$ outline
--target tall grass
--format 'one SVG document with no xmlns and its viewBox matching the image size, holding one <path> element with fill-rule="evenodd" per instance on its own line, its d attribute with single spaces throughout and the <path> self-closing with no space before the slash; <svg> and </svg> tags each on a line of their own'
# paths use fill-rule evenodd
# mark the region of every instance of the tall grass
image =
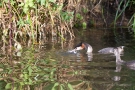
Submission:
<svg viewBox="0 0 135 90">
<path fill-rule="evenodd" d="M 123 20 L 125 17 L 125 13 L 128 13 L 128 11 L 126 11 L 127 7 L 129 10 L 132 6 L 134 9 L 135 1 L 133 0 L 122 0 L 120 1 L 119 2 L 118 7 L 116 13 L 114 23 L 114 29 L 116 26 L 117 21 L 121 16 L 121 20 L 120 25 L 122 25 L 123 21 Z M 135 21 L 134 16 L 135 18 L 135 13 L 134 11 L 132 16 L 131 16 L 129 21 L 127 25 L 129 28 L 133 28 L 132 29 L 135 33 Z M 131 13 L 129 13 L 129 14 L 130 14 Z"/>
<path fill-rule="evenodd" d="M 124 1 L 126 0 L 121 0 L 118 6 L 118 8 L 116 12 L 114 23 L 114 27 L 115 27 L 117 19 L 121 16 L 121 17 L 124 18 L 126 8 L 129 6 L 130 0 Z M 121 25 L 122 24 L 123 18 L 122 20 L 120 24 Z M 123 7 L 122 9 L 120 8 Z M 124 4 L 124 5 L 123 6 L 123 4 Z"/>
<path fill-rule="evenodd" d="M 59 1 L 53 0 L 6 0 L 1 0 L 0 5 L 0 12 L 1 10 L 0 17 L 0 26 L 1 24 L 0 30 L 5 33 L 6 32 L 8 32 L 7 34 L 3 34 L 7 36 L 3 36 L 3 41 L 7 40 L 9 38 L 13 40 L 10 40 L 10 44 L 12 45 L 13 41 L 19 37 L 21 38 L 19 39 L 24 39 L 23 37 L 25 36 L 30 37 L 34 44 L 35 43 L 37 38 L 39 37 L 44 38 L 48 36 L 52 37 L 54 36 L 58 37 L 60 36 L 64 41 L 64 36 L 67 35 L 68 35 L 72 38 L 74 38 L 75 37 L 72 28 L 74 25 L 75 22 L 75 26 L 81 26 L 85 29 L 87 25 L 87 21 L 89 23 L 93 22 L 94 19 L 90 19 L 94 17 L 91 17 L 93 14 L 96 18 L 101 11 L 102 17 L 105 23 L 107 23 L 108 22 L 104 20 L 106 19 L 103 14 L 106 12 L 97 8 L 99 7 L 97 6 L 101 6 L 104 1 L 100 0 L 99 2 L 98 0 L 92 1 L 85 1 L 79 0 L 81 1 L 69 0 L 66 1 L 62 0 L 57 0 Z M 125 11 L 127 7 L 133 4 L 134 5 L 135 0 L 120 0 L 118 4 L 114 22 L 114 28 L 117 22 L 117 21 L 120 17 L 124 18 Z M 9 35 L 9 30 L 10 32 L 11 30 L 11 35 Z M 120 24 L 122 23 L 123 19 L 122 19 Z M 87 14 L 91 13 L 90 14 L 90 15 Z M 88 17 L 89 19 L 89 20 L 87 19 Z"/>
<path fill-rule="evenodd" d="M 5 32 L 5 31 L 9 32 L 10 30 L 12 34 L 11 36 L 8 32 L 5 37 L 4 35 L 3 41 L 7 39 L 5 38 L 17 39 L 18 35 L 20 38 L 21 39 L 23 39 L 23 36 L 27 36 L 32 39 L 33 43 L 34 43 L 39 35 L 40 35 L 43 37 L 46 37 L 47 35 L 52 36 L 62 36 L 63 39 L 64 37 L 64 35 L 68 35 L 72 38 L 74 38 L 74 34 L 72 30 L 73 14 L 74 11 L 67 8 L 68 4 L 71 4 L 69 3 L 64 3 L 67 1 L 60 2 L 62 1 L 48 0 L 26 0 L 22 1 L 14 0 L 2 0 L 0 3 L 1 7 L 0 5 L 1 10 L 0 10 L 1 12 L 3 8 L 3 12 L 1 14 L 2 19 L 1 20 L 1 26 L 0 30 Z M 14 40 L 11 40 L 11 44 L 13 41 Z M 74 4 L 72 1 L 72 5 Z M 71 2 L 70 0 L 68 1 Z M 41 35 L 46 35 L 44 36 Z M 68 9 L 65 9 L 66 8 Z"/>
</svg>

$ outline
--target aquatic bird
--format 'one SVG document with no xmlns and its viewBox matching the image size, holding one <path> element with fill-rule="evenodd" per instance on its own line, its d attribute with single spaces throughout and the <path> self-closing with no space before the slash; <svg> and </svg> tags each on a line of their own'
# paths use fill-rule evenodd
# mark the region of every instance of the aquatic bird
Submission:
<svg viewBox="0 0 135 90">
<path fill-rule="evenodd" d="M 79 44 L 75 46 L 75 50 L 80 50 L 84 49 L 87 50 L 87 53 L 92 53 L 93 49 L 91 45 L 87 43 L 83 42 L 79 43 Z"/>
<path fill-rule="evenodd" d="M 117 65 L 121 64 L 125 64 L 125 61 L 121 60 L 120 53 L 120 52 L 118 48 L 115 48 L 113 52 L 114 52 L 114 54 L 116 57 L 116 64 L 119 64 Z"/>
<path fill-rule="evenodd" d="M 124 50 L 124 46 L 120 46 L 118 47 L 114 48 L 116 47 L 110 47 L 104 48 L 98 51 L 99 53 L 104 54 L 109 54 L 114 53 L 114 49 L 118 49 L 120 53 L 121 54 L 122 54 Z"/>
<path fill-rule="evenodd" d="M 135 60 L 129 61 L 125 61 L 121 60 L 120 53 L 119 49 L 115 48 L 117 49 L 114 49 L 114 54 L 116 57 L 116 64 L 119 65 L 125 65 L 129 68 L 135 70 Z"/>
<path fill-rule="evenodd" d="M 75 46 L 76 47 L 72 50 L 67 51 L 70 53 L 77 53 L 77 51 L 85 49 L 87 50 L 87 53 L 92 53 L 93 49 L 92 46 L 87 43 L 82 42 L 77 45 Z"/>
</svg>

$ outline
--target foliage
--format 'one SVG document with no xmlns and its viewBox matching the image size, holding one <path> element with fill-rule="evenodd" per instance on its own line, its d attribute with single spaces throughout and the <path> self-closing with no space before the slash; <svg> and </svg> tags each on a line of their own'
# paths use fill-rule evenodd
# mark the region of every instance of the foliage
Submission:
<svg viewBox="0 0 135 90">
<path fill-rule="evenodd" d="M 87 26 L 85 25 L 87 25 L 86 22 L 83 22 L 82 25 L 83 29 L 86 29 Z"/>
<path fill-rule="evenodd" d="M 4 86 L 6 85 L 6 81 L 5 83 L 2 79 L 0 82 L 0 90 L 4 90 L 6 88 Z"/>
<path fill-rule="evenodd" d="M 17 40 L 18 36 L 21 39 L 25 39 L 22 37 L 26 37 L 27 36 L 32 39 L 33 43 L 35 43 L 36 39 L 39 37 L 53 36 L 59 36 L 64 39 L 64 35 L 68 35 L 67 34 L 72 38 L 74 38 L 74 31 L 73 33 L 72 28 L 73 26 L 77 27 L 81 27 L 84 29 L 85 29 L 90 20 L 94 20 L 91 22 L 95 22 L 96 20 L 97 19 L 94 19 L 90 16 L 94 16 L 97 18 L 98 15 L 101 11 L 100 9 L 98 10 L 97 8 L 102 5 L 101 2 L 104 3 L 105 1 L 100 0 L 100 1 L 93 1 L 95 2 L 89 1 L 82 1 L 84 0 L 78 1 L 74 1 L 70 0 L 66 1 L 46 0 L 1 0 L 0 5 L 0 12 L 1 10 L 0 16 L 1 20 L 0 18 L 0 26 L 1 24 L 0 30 L 5 32 L 6 31 L 11 33 L 4 34 L 2 37 L 3 37 L 3 42 L 9 43 L 10 45 L 12 45 L 14 40 Z M 123 14 L 127 8 L 127 7 L 131 7 L 134 5 L 135 1 L 134 0 L 130 0 L 124 1 L 126 0 L 120 0 L 119 2 L 118 0 L 118 5 L 115 17 L 114 24 L 115 26 L 117 22 L 117 21 L 120 17 L 124 18 Z M 104 14 L 107 12 L 102 9 L 102 18 L 99 14 L 100 17 L 98 17 L 104 19 L 103 23 L 107 23 L 106 21 L 106 17 L 104 17 Z M 111 3 L 108 1 L 105 2 L 107 3 Z M 122 19 L 120 24 L 122 23 L 123 19 Z M 9 39 L 10 43 L 8 41 L 7 39 Z M 116 3 L 114 0 L 113 3 Z M 96 13 L 97 10 L 99 13 Z M 92 23 L 94 25 L 95 23 L 94 24 Z"/>
<path fill-rule="evenodd" d="M 19 62 L 13 65 L 9 63 L 0 63 L 0 68 L 4 69 L 1 72 L 0 76 L 5 82 L 3 87 L 0 88 L 2 88 L 6 87 L 5 88 L 5 89 L 18 90 L 30 89 L 35 88 L 39 86 L 43 85 L 42 87 L 46 90 L 58 90 L 59 87 L 59 90 L 73 90 L 73 89 L 72 85 L 68 82 L 61 82 L 58 77 L 61 71 L 60 71 L 58 66 L 57 65 L 58 62 L 55 60 L 49 55 L 46 57 L 41 59 L 37 57 L 35 57 L 35 53 L 36 53 L 33 47 L 28 50 L 24 52 L 23 57 Z"/>
<path fill-rule="evenodd" d="M 123 0 L 121 0 L 119 5 L 115 16 L 114 25 L 116 24 L 116 20 L 124 13 L 125 13 L 125 11 L 127 7 L 128 5 L 129 7 L 130 0 L 128 0 L 125 4 L 125 1 Z M 121 8 L 121 7 L 123 7 L 122 11 Z M 123 5 L 124 2 L 124 7 Z"/>
<path fill-rule="evenodd" d="M 64 32 L 68 33 L 73 39 L 74 35 L 72 31 L 72 26 L 71 22 L 73 22 L 73 11 L 70 11 L 63 9 L 65 4 L 63 3 L 65 2 L 56 2 L 56 0 L 26 0 L 22 1 L 14 0 L 2 0 L 4 1 L 0 2 L 0 11 L 3 11 L 0 16 L 3 17 L 0 24 L 1 26 L 0 30 L 5 31 L 12 32 L 7 34 L 3 36 L 3 42 L 7 42 L 5 40 L 9 38 L 11 39 L 10 42 L 11 42 L 10 45 L 12 45 L 13 41 L 13 40 L 17 40 L 18 35 L 21 38 L 19 39 L 23 39 L 23 36 L 27 36 L 26 35 L 33 40 L 33 44 L 40 34 L 42 37 L 46 37 L 47 35 L 45 34 L 52 35 L 57 35 L 57 33 L 59 33 L 58 35 L 64 35 L 66 34 L 62 32 Z M 44 35 L 46 36 L 43 36 Z"/>
<path fill-rule="evenodd" d="M 129 22 L 128 24 L 128 26 L 130 22 L 131 23 L 132 20 L 132 24 L 128 27 L 132 27 L 133 32 L 135 32 L 135 13 L 134 13 Z"/>
<path fill-rule="evenodd" d="M 134 19 L 133 24 L 132 24 L 134 32 L 135 32 L 135 13 L 133 17 L 134 17 Z"/>
<path fill-rule="evenodd" d="M 122 24 L 123 20 L 123 18 L 126 18 L 124 16 L 126 12 L 129 12 L 125 10 L 130 7 L 131 7 L 135 8 L 134 5 L 135 5 L 135 1 L 134 0 L 130 0 L 124 1 L 126 0 L 122 0 L 120 2 L 119 0 L 118 8 L 115 16 L 114 25 L 115 28 L 116 23 L 120 16 L 122 17 L 122 19 L 120 25 Z M 134 17 L 135 13 L 133 11 L 133 14 L 130 19 L 128 25 L 130 28 L 131 26 L 134 32 L 135 30 L 135 22 Z"/>
<path fill-rule="evenodd" d="M 128 24 L 129 28 L 132 27 L 132 29 L 135 33 L 135 13 L 133 13 L 132 17 L 130 19 Z M 131 8 L 132 6 L 134 10 L 135 7 L 133 7 L 135 5 L 135 1 L 133 0 L 130 1 L 130 4 Z"/>
<path fill-rule="evenodd" d="M 83 27 L 81 28 L 86 29 L 87 25 L 87 24 L 84 20 L 83 22 L 84 19 L 82 15 L 78 13 L 76 15 L 76 20 L 75 27 L 78 28 Z M 85 12 L 85 11 L 84 10 L 84 12 Z"/>
<path fill-rule="evenodd" d="M 73 12 L 65 12 L 61 11 L 60 14 L 63 21 L 71 21 L 69 20 L 73 19 Z"/>
</svg>

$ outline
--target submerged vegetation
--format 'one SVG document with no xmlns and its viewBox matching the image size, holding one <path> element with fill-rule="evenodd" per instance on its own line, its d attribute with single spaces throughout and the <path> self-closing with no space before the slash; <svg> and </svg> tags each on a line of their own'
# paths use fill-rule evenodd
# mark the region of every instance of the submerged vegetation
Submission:
<svg viewBox="0 0 135 90">
<path fill-rule="evenodd" d="M 70 36 L 71 39 L 75 38 L 74 32 L 73 28 L 80 28 L 85 29 L 88 27 L 104 26 L 109 27 L 122 26 L 122 25 L 130 28 L 135 32 L 135 0 L 89 0 L 91 1 L 85 0 L 0 0 L 0 33 L 2 42 L 0 44 L 2 44 L 2 49 L 5 62 L 1 59 L 0 68 L 1 75 L 0 77 L 6 84 L 4 88 L 8 89 L 17 90 L 24 90 L 22 89 L 29 90 L 35 88 L 41 87 L 45 89 L 49 88 L 53 90 L 73 90 L 73 86 L 67 81 L 62 81 L 60 75 L 62 71 L 63 66 L 57 66 L 58 62 L 49 57 L 50 56 L 43 58 L 33 57 L 36 56 L 32 53 L 36 51 L 32 48 L 31 52 L 28 52 L 21 54 L 23 46 L 27 41 L 27 46 L 36 45 L 38 44 L 41 45 L 45 43 L 46 38 L 60 37 L 62 43 L 65 39 L 65 36 Z M 66 72 L 74 74 L 78 73 L 65 68 L 64 68 Z M 12 53 L 18 57 L 13 58 L 11 53 Z M 14 61 L 14 59 L 17 60 L 19 59 L 19 61 Z M 19 57 L 22 56 L 23 58 Z"/>
</svg>

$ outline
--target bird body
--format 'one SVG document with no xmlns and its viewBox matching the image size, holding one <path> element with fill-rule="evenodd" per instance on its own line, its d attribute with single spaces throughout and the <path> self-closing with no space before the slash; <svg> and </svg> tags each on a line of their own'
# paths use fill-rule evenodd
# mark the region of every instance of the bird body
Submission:
<svg viewBox="0 0 135 90">
<path fill-rule="evenodd" d="M 87 43 L 82 43 L 82 42 L 78 44 L 75 48 L 75 50 L 79 50 L 86 49 L 87 51 L 87 53 L 92 53 L 93 49 L 91 45 Z"/>
<path fill-rule="evenodd" d="M 92 53 L 93 49 L 91 45 L 87 43 L 82 43 L 82 42 L 78 44 L 77 44 L 74 49 L 67 51 L 70 53 L 77 53 L 77 51 L 85 49 L 86 51 L 87 49 L 87 53 Z"/>
<path fill-rule="evenodd" d="M 125 65 L 129 68 L 135 70 L 135 60 L 127 61 L 125 61 L 121 60 L 120 53 L 118 49 L 114 49 L 114 54 L 116 57 L 116 64 L 119 65 L 120 64 Z"/>
<path fill-rule="evenodd" d="M 98 51 L 99 53 L 104 54 L 109 54 L 114 53 L 114 49 L 115 49 L 119 50 L 120 54 L 122 54 L 124 50 L 124 46 L 120 46 L 118 47 L 114 48 L 116 47 L 110 47 L 104 48 Z"/>
</svg>

